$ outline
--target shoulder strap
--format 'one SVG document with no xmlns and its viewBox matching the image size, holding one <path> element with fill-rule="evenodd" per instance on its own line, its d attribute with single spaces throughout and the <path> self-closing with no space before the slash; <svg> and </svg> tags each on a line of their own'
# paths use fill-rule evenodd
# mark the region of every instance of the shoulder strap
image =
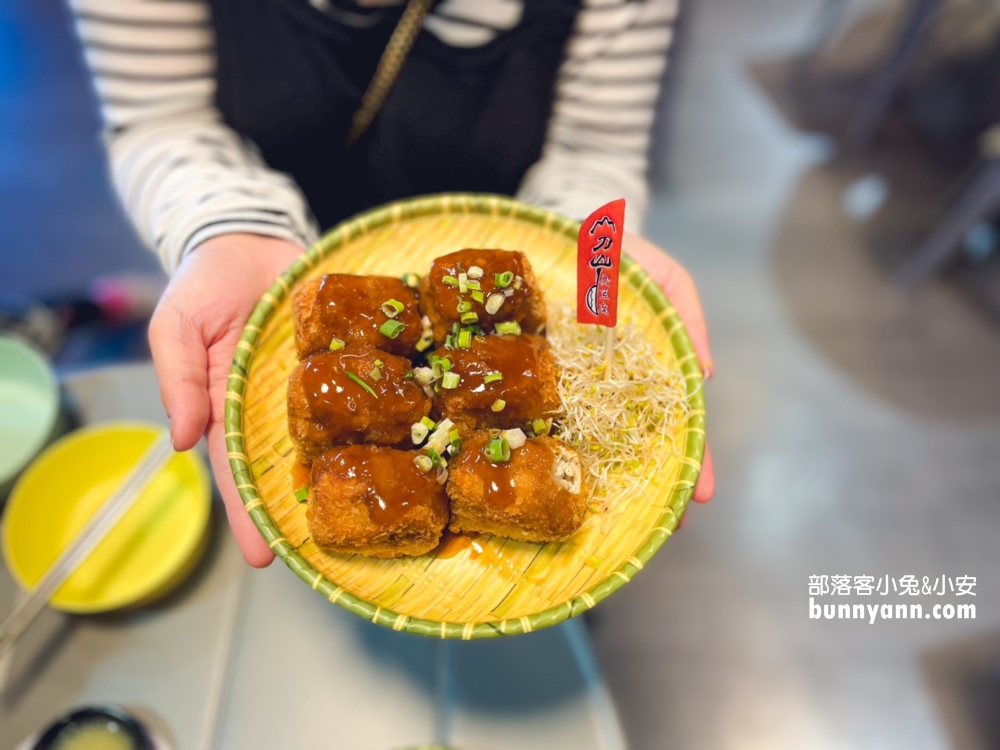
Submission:
<svg viewBox="0 0 1000 750">
<path fill-rule="evenodd" d="M 400 71 L 422 27 L 423 20 L 435 0 L 409 0 L 406 7 L 383 52 L 372 79 L 363 96 L 360 106 L 353 116 L 351 128 L 345 141 L 345 147 L 350 148 L 367 130 L 380 110 Z"/>
</svg>

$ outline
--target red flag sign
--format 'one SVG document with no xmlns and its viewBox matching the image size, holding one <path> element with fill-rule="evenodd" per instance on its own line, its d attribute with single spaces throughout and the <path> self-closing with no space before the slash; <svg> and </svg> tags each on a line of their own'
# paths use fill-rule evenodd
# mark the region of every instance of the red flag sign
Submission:
<svg viewBox="0 0 1000 750">
<path fill-rule="evenodd" d="M 598 324 L 613 328 L 617 322 L 618 289 L 625 203 L 625 199 L 618 199 L 603 206 L 589 216 L 581 225 L 578 237 L 577 321 L 581 323 Z"/>
</svg>

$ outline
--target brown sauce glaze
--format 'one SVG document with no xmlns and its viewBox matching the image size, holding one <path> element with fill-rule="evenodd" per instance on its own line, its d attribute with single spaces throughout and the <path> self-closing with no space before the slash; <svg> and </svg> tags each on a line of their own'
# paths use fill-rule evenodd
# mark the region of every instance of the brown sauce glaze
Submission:
<svg viewBox="0 0 1000 750">
<path fill-rule="evenodd" d="M 407 435 L 412 421 L 416 421 L 427 412 L 427 399 L 419 387 L 405 377 L 411 368 L 408 360 L 368 347 L 348 347 L 341 351 L 315 355 L 304 361 L 301 382 L 311 418 L 337 432 L 364 432 L 377 425 Z M 382 360 L 381 376 L 377 381 L 370 374 L 377 360 Z M 360 379 L 373 391 L 374 395 L 348 375 L 348 372 Z"/>
<path fill-rule="evenodd" d="M 320 472 L 343 480 L 356 481 L 364 490 L 364 498 L 371 522 L 376 525 L 385 527 L 395 524 L 412 508 L 437 492 L 435 474 L 421 471 L 413 464 L 414 453 L 366 446 L 351 446 L 324 453 L 314 464 L 314 472 Z"/>
<path fill-rule="evenodd" d="M 543 338 L 528 335 L 516 336 L 490 336 L 475 336 L 469 349 L 438 350 L 437 354 L 449 357 L 453 363 L 453 370 L 463 376 L 459 388 L 471 396 L 477 403 L 487 407 L 497 399 L 516 400 L 532 391 L 537 377 L 539 351 L 546 346 Z M 501 372 L 504 379 L 485 384 L 485 376 L 492 372 Z"/>
<path fill-rule="evenodd" d="M 461 271 L 467 272 L 470 267 L 477 266 L 483 270 L 483 277 L 478 280 L 485 298 L 492 293 L 504 291 L 496 288 L 495 274 L 509 271 L 516 276 L 525 277 L 521 253 L 517 251 L 473 249 L 465 249 L 438 258 L 433 262 L 429 276 L 431 293 L 442 313 L 450 320 L 458 321 L 460 316 L 457 312 L 458 302 L 471 300 L 470 293 L 460 294 L 459 288 L 444 283 L 443 278 L 448 275 L 456 279 Z M 508 320 L 522 321 L 527 312 L 530 297 L 533 291 L 526 284 L 509 296 L 494 315 L 487 313 L 483 303 L 473 303 L 473 309 L 479 316 L 479 324 Z"/>
<path fill-rule="evenodd" d="M 541 482 L 540 478 L 551 475 L 555 458 L 553 452 L 547 445 L 534 441 L 528 441 L 522 447 L 511 452 L 511 460 L 497 464 L 491 461 L 482 448 L 477 449 L 472 457 L 472 472 L 483 479 L 484 499 L 490 505 L 501 510 L 509 507 L 516 501 L 519 488 L 522 493 L 531 492 L 534 486 Z M 520 483 L 528 485 L 521 488 Z"/>
<path fill-rule="evenodd" d="M 323 334 L 323 347 L 328 347 L 330 338 L 337 337 L 349 343 L 369 344 L 395 354 L 408 354 L 422 333 L 416 293 L 396 278 L 375 276 L 364 277 L 345 274 L 328 274 L 321 278 L 316 294 L 316 307 Z M 381 309 L 382 303 L 394 298 L 405 306 L 393 319 L 406 327 L 392 340 L 378 331 L 389 318 Z"/>
<path fill-rule="evenodd" d="M 304 464 L 296 460 L 291 469 L 291 474 L 293 489 L 294 490 L 311 484 L 311 464 Z"/>
<path fill-rule="evenodd" d="M 457 556 L 466 549 L 470 549 L 469 560 L 477 559 L 484 550 L 482 543 L 478 540 L 479 534 L 475 532 L 461 533 L 456 533 L 446 529 L 443 534 L 439 545 L 429 554 L 438 559 L 450 559 Z"/>
<path fill-rule="evenodd" d="M 435 395 L 434 399 L 440 411 L 461 426 L 473 424 L 479 428 L 503 428 L 523 426 L 529 419 L 553 417 L 562 409 L 557 389 L 557 370 L 545 338 L 525 333 L 520 336 L 476 336 L 469 349 L 437 349 L 434 354 L 451 359 L 453 372 L 461 377 L 457 387 L 450 389 L 441 388 Z M 486 383 L 485 378 L 491 372 L 501 372 L 502 379 Z M 491 408 L 496 400 L 504 400 L 504 408 L 496 413 Z"/>
</svg>

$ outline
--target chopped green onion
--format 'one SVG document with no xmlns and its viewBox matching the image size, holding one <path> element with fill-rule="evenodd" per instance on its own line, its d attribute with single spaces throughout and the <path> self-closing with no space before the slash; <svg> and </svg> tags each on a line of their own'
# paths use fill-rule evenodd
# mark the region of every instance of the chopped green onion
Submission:
<svg viewBox="0 0 1000 750">
<path fill-rule="evenodd" d="M 296 499 L 300 502 L 306 502 L 309 496 L 310 490 L 309 485 L 298 488 L 294 491 L 294 495 Z"/>
<path fill-rule="evenodd" d="M 376 399 L 378 398 L 376 392 L 366 383 L 363 380 L 353 373 L 345 370 L 347 377 L 356 383 Z"/>
<path fill-rule="evenodd" d="M 473 299 L 481 304 L 485 301 L 485 297 L 482 291 L 472 291 L 471 295 Z"/>
<path fill-rule="evenodd" d="M 433 449 L 439 453 L 443 453 L 449 444 L 449 433 L 455 426 L 451 420 L 445 419 L 439 423 L 430 436 L 427 442 L 427 447 Z"/>
<path fill-rule="evenodd" d="M 519 276 L 516 276 L 513 282 L 513 288 L 517 290 L 521 289 L 524 282 L 523 278 Z"/>
<path fill-rule="evenodd" d="M 397 300 L 392 298 L 382 303 L 381 308 L 383 313 L 390 318 L 394 318 L 405 309 L 405 305 Z"/>
<path fill-rule="evenodd" d="M 441 386 L 446 389 L 454 389 L 458 387 L 461 379 L 458 373 L 452 372 L 445 372 L 441 381 Z"/>
<path fill-rule="evenodd" d="M 518 322 L 514 321 L 508 321 L 504 322 L 496 323 L 495 329 L 496 333 L 503 335 L 505 334 L 520 335 L 522 331 Z"/>
<path fill-rule="evenodd" d="M 484 383 L 488 384 L 493 382 L 502 381 L 503 377 L 502 372 L 496 371 L 485 374 Z"/>
<path fill-rule="evenodd" d="M 379 328 L 379 332 L 391 339 L 395 339 L 405 327 L 405 325 L 398 321 L 390 319 L 384 322 Z"/>
<path fill-rule="evenodd" d="M 404 273 L 401 278 L 402 282 L 409 288 L 416 288 L 419 286 L 420 276 L 415 273 Z"/>
<path fill-rule="evenodd" d="M 491 294 L 487 300 L 485 306 L 486 312 L 492 315 L 497 313 L 497 312 L 505 300 L 504 294 Z"/>
<path fill-rule="evenodd" d="M 411 425 L 411 439 L 414 445 L 418 445 L 425 440 L 429 433 L 429 428 L 421 422 L 418 422 Z"/>
<path fill-rule="evenodd" d="M 484 451 L 488 457 L 492 462 L 497 463 L 509 461 L 510 457 L 510 447 L 508 441 L 502 438 L 494 438 L 486 446 Z"/>
<path fill-rule="evenodd" d="M 454 277 L 445 275 L 442 279 L 442 281 L 445 285 L 454 286 L 458 286 L 458 280 Z"/>
<path fill-rule="evenodd" d="M 414 376 L 418 384 L 425 386 L 433 382 L 434 378 L 433 372 L 431 368 L 423 367 L 419 367 L 413 369 Z"/>
<path fill-rule="evenodd" d="M 484 274 L 483 269 L 477 266 L 473 265 L 468 270 L 468 278 L 473 279 L 480 279 Z"/>
<path fill-rule="evenodd" d="M 550 428 L 548 422 L 543 419 L 536 419 L 531 424 L 532 430 L 536 436 L 542 436 L 547 434 Z"/>
<path fill-rule="evenodd" d="M 457 311 L 459 314 L 468 312 L 472 310 L 472 303 L 464 300 L 463 300 L 458 303 L 457 307 Z"/>
<path fill-rule="evenodd" d="M 381 379 L 382 375 L 381 370 L 377 367 L 373 367 L 369 374 L 369 375 L 373 381 L 377 381 Z"/>
<path fill-rule="evenodd" d="M 458 429 L 453 429 L 449 431 L 449 437 L 451 445 L 461 444 L 461 440 L 460 433 Z"/>
<path fill-rule="evenodd" d="M 502 399 L 497 399 L 491 406 L 491 410 L 494 412 L 498 412 L 503 411 L 506 405 L 506 401 Z"/>
<path fill-rule="evenodd" d="M 416 351 L 421 352 L 426 351 L 433 343 L 433 335 L 430 331 L 426 331 L 421 336 L 416 345 Z"/>
<path fill-rule="evenodd" d="M 404 374 L 404 380 L 412 380 L 415 378 L 415 374 L 413 370 L 411 369 Z"/>
<path fill-rule="evenodd" d="M 333 338 L 329 346 L 330 351 L 337 351 L 343 349 L 346 345 L 344 341 L 338 338 Z"/>
<path fill-rule="evenodd" d="M 470 323 L 478 321 L 478 314 L 475 312 L 466 312 L 461 315 L 461 323 Z"/>
<path fill-rule="evenodd" d="M 433 461 L 427 455 L 418 455 L 414 457 L 414 463 L 418 469 L 425 472 L 429 472 L 433 467 Z"/>
<path fill-rule="evenodd" d="M 442 486 L 447 480 L 448 476 L 448 470 L 442 466 L 437 471 L 436 478 L 436 482 Z"/>
<path fill-rule="evenodd" d="M 514 274 L 507 270 L 506 272 L 495 274 L 495 286 L 502 289 L 510 286 L 514 279 Z"/>
<path fill-rule="evenodd" d="M 446 336 L 444 346 L 447 349 L 451 349 L 455 348 L 455 336 L 450 334 Z"/>
<path fill-rule="evenodd" d="M 449 357 L 444 357 L 439 360 L 441 368 L 443 372 L 449 372 L 452 367 L 452 362 Z"/>
<path fill-rule="evenodd" d="M 513 450 L 521 448 L 525 443 L 527 438 L 523 431 L 517 427 L 513 429 L 505 430 L 501 431 L 500 436 L 507 441 L 511 449 Z"/>
<path fill-rule="evenodd" d="M 467 283 L 467 289 L 475 291 L 481 291 L 481 283 L 478 281 L 469 280 Z"/>
<path fill-rule="evenodd" d="M 381 368 L 385 365 L 384 364 L 380 359 L 376 359 L 373 363 L 375 367 Z"/>
<path fill-rule="evenodd" d="M 428 447 L 426 450 L 426 456 L 430 459 L 432 463 L 432 467 L 436 468 L 442 465 L 442 458 L 440 454 L 434 448 Z"/>
<path fill-rule="evenodd" d="M 420 419 L 420 424 L 424 425 L 428 430 L 432 430 L 436 427 L 437 423 L 426 416 Z"/>
<path fill-rule="evenodd" d="M 466 273 L 463 272 L 458 274 L 458 282 L 460 293 L 466 293 L 468 290 L 468 286 L 467 284 L 468 278 Z"/>
<path fill-rule="evenodd" d="M 467 349 L 471 347 L 472 335 L 471 331 L 467 330 L 463 330 L 458 334 L 457 347 L 459 348 L 463 348 Z"/>
</svg>

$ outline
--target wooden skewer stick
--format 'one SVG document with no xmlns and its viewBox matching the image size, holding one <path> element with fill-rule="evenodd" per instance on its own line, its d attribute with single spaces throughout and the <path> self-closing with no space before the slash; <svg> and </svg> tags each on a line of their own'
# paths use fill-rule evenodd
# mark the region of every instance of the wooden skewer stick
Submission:
<svg viewBox="0 0 1000 750">
<path fill-rule="evenodd" d="M 611 327 L 605 327 L 605 369 L 604 378 L 606 381 L 610 380 L 614 361 L 615 328 Z"/>
</svg>

